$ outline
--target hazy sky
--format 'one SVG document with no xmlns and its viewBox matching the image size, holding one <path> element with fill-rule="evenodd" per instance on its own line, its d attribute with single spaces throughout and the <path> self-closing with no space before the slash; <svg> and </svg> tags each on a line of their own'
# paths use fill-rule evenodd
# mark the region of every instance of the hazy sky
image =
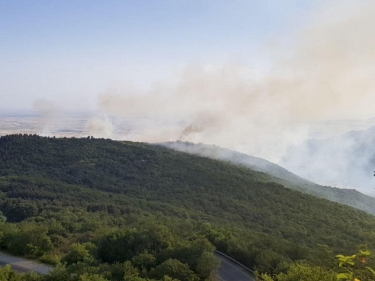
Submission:
<svg viewBox="0 0 375 281">
<path fill-rule="evenodd" d="M 229 1 L 213 0 L 171 0 L 167 1 L 149 0 L 96 1 L 18 0 L 0 0 L 0 108 L 32 108 L 35 101 L 42 100 L 51 101 L 70 108 L 91 109 L 97 107 L 99 94 L 117 87 L 133 87 L 139 90 L 147 90 L 153 82 L 174 83 L 187 66 L 192 64 L 217 65 L 228 63 L 240 63 L 245 66 L 250 65 L 261 73 L 267 66 L 267 52 L 262 50 L 265 44 L 271 44 L 274 37 L 288 39 L 289 32 L 307 21 L 309 14 L 318 2 L 309 0 L 265 1 L 233 0 Z"/>
<path fill-rule="evenodd" d="M 156 142 L 178 140 L 218 145 L 277 162 L 288 153 L 288 149 L 309 138 L 331 136 L 354 129 L 359 130 L 375 125 L 375 27 L 375 1 L 371 0 L 158 0 L 85 1 L 29 0 L 0 0 L 0 112 L 34 110 L 40 117 L 27 120 L 32 125 L 12 120 L 7 126 L 15 133 L 22 125 L 33 133 L 49 135 L 70 133 L 79 136 L 89 135 L 137 141 Z M 316 165 L 329 173 L 335 167 L 347 167 L 372 162 L 360 155 L 345 154 L 348 148 L 339 141 L 334 141 L 327 151 L 343 151 L 345 157 L 334 159 L 324 152 Z M 360 180 L 367 189 L 371 189 L 372 168 L 367 164 L 355 175 L 364 175 Z M 72 112 L 90 111 L 89 119 L 68 120 Z M 305 163 L 313 157 L 301 155 L 301 159 L 288 159 L 294 163 Z M 350 143 L 354 148 L 360 144 L 353 139 Z"/>
<path fill-rule="evenodd" d="M 49 120 L 58 115 L 66 117 L 70 111 L 91 110 L 96 113 L 86 126 L 86 132 L 98 136 L 153 142 L 158 141 L 180 140 L 215 144 L 274 160 L 284 153 L 286 147 L 310 137 L 314 130 L 319 133 L 319 124 L 328 120 L 363 120 L 374 118 L 375 90 L 374 78 L 375 68 L 375 2 L 371 0 L 278 1 L 221 0 L 119 1 L 6 1 L 0 0 L 0 110 L 33 109 Z M 115 128 L 128 125 L 125 134 Z M 132 130 L 128 122 L 118 119 L 133 119 Z M 145 125 L 144 116 L 153 121 Z"/>
</svg>

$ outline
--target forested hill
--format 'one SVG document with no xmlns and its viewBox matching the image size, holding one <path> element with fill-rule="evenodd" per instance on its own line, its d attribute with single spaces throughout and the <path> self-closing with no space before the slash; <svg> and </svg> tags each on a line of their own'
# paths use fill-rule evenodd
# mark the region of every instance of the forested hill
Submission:
<svg viewBox="0 0 375 281">
<path fill-rule="evenodd" d="M 261 158 L 255 157 L 235 151 L 212 145 L 198 144 L 178 141 L 176 142 L 170 142 L 162 143 L 163 146 L 176 150 L 211 158 L 229 162 L 238 165 L 246 166 L 253 170 L 267 173 L 275 177 L 275 181 L 284 185 L 289 188 L 313 195 L 322 198 L 350 206 L 366 212 L 375 216 L 375 198 L 361 193 L 354 189 L 343 189 L 332 187 L 319 185 L 304 179 L 294 174 L 278 165 Z M 311 156 L 305 154 L 305 157 L 294 157 L 301 162 L 305 162 L 305 167 L 310 167 L 310 171 L 315 168 L 306 164 L 311 162 Z M 336 173 L 336 176 L 341 178 L 344 175 L 353 174 L 348 171 L 340 173 Z M 294 150 L 293 155 L 302 155 L 303 153 L 296 153 Z M 316 161 L 315 167 L 320 166 L 319 162 Z M 366 182 L 371 183 L 371 178 Z M 310 173 L 316 173 L 315 170 Z M 367 167 L 372 166 L 367 164 Z"/>
<path fill-rule="evenodd" d="M 48 138 L 36 136 L 14 135 L 0 137 L 0 209 L 10 223 L 33 222 L 49 226 L 53 220 L 54 230 L 46 233 L 56 235 L 56 220 L 67 232 L 56 240 L 55 249 L 60 255 L 66 251 L 64 241 L 79 237 L 79 241 L 90 241 L 99 228 L 107 228 L 131 225 L 147 217 L 161 224 L 167 225 L 175 234 L 192 233 L 203 235 L 219 249 L 243 261 L 249 266 L 265 271 L 275 270 L 277 266 L 293 260 L 308 259 L 317 248 L 317 244 L 326 244 L 335 251 L 352 251 L 359 244 L 375 245 L 375 217 L 355 209 L 288 189 L 277 183 L 266 174 L 220 161 L 174 151 L 161 147 L 141 143 L 123 142 L 101 139 L 86 138 L 82 139 Z M 10 244 L 0 243 L 0 248 Z"/>
</svg>

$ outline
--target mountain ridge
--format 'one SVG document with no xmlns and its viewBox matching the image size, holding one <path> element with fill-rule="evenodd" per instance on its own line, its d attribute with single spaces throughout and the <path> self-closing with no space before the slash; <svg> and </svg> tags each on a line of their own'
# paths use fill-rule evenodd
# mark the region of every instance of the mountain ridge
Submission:
<svg viewBox="0 0 375 281">
<path fill-rule="evenodd" d="M 36 228 L 39 232 L 32 232 L 31 237 L 40 232 L 45 239 L 40 241 L 55 241 L 56 245 L 49 243 L 47 248 L 66 253 L 66 247 L 77 241 L 81 243 L 90 242 L 107 254 L 111 255 L 98 241 L 112 242 L 111 233 L 116 230 L 122 235 L 132 235 L 134 227 L 143 227 L 154 224 L 164 225 L 173 233 L 177 233 L 188 242 L 205 238 L 218 249 L 248 266 L 261 272 L 278 272 L 283 265 L 300 260 L 315 260 L 320 244 L 326 245 L 337 253 L 354 251 L 359 244 L 375 245 L 375 235 L 371 232 L 375 227 L 375 217 L 357 209 L 323 199 L 291 189 L 270 175 L 226 162 L 176 151 L 152 144 L 113 141 L 108 139 L 80 138 L 50 138 L 26 135 L 13 135 L 0 138 L 0 211 L 8 220 L 7 224 L 0 224 L 0 230 L 7 238 L 0 241 L 0 247 L 13 247 L 15 254 L 35 249 L 18 246 L 22 240 L 17 240 L 12 244 L 5 242 L 16 237 L 24 237 L 22 232 L 17 236 L 12 232 L 25 226 Z M 103 231 L 109 235 L 105 241 L 101 234 Z M 123 228 L 128 228 L 128 232 L 121 232 Z"/>
<path fill-rule="evenodd" d="M 281 166 L 261 158 L 252 156 L 246 154 L 212 145 L 199 144 L 183 142 L 167 142 L 159 144 L 165 147 L 175 150 L 229 162 L 236 165 L 241 165 L 257 171 L 269 174 L 277 178 L 276 182 L 282 182 L 286 187 L 306 193 L 335 202 L 344 204 L 366 212 L 375 216 L 375 198 L 364 194 L 354 189 L 344 189 L 316 184 L 299 176 L 294 174 Z"/>
</svg>

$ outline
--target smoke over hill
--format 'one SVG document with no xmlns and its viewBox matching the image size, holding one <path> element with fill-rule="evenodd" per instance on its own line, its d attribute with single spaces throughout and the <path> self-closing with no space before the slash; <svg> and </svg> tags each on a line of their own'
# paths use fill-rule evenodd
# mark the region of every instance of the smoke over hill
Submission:
<svg viewBox="0 0 375 281">
<path fill-rule="evenodd" d="M 374 148 L 375 138 L 375 126 L 367 130 L 350 132 L 341 136 L 320 140 L 309 140 L 300 145 L 290 148 L 282 159 L 280 164 L 289 170 L 307 179 L 318 183 L 322 183 L 340 187 L 354 188 L 364 193 L 375 196 L 375 183 L 373 175 L 373 171 L 375 166 L 375 152 Z"/>
<path fill-rule="evenodd" d="M 244 62 L 214 62 L 192 63 L 167 81 L 158 81 L 144 91 L 133 87 L 111 85 L 98 96 L 98 113 L 85 122 L 75 134 L 89 134 L 93 136 L 136 141 L 158 142 L 179 140 L 200 143 L 213 144 L 277 162 L 285 155 L 295 153 L 288 147 L 297 145 L 311 136 L 311 124 L 337 119 L 366 119 L 374 117 L 373 106 L 375 102 L 373 75 L 375 71 L 375 26 L 375 3 L 371 1 L 333 1 L 320 1 L 310 14 L 304 16 L 304 25 L 299 25 L 271 41 L 263 42 L 259 48 L 259 52 L 253 54 L 253 64 Z M 69 110 L 48 101 L 36 101 L 34 108 L 41 116 L 30 130 L 43 135 L 55 134 L 57 123 L 60 132 L 65 132 L 66 121 L 61 119 Z M 359 172 L 368 167 L 367 153 L 357 153 L 355 161 L 349 155 L 325 158 L 328 153 L 323 152 L 320 160 L 326 162 L 325 171 L 332 171 L 331 177 L 343 177 L 340 171 L 346 171 L 358 160 L 362 169 L 354 173 L 352 168 L 351 177 L 369 181 L 367 171 Z M 293 164 L 296 158 L 291 156 L 282 160 L 292 171 L 311 179 L 307 169 L 319 171 L 323 170 L 318 161 L 316 165 L 306 165 L 302 174 L 298 172 L 301 164 Z M 353 180 L 343 185 L 358 188 Z M 341 146 L 337 146 L 327 152 L 338 151 Z M 336 174 L 332 167 L 341 167 Z M 310 155 L 303 150 L 300 155 Z M 300 161 L 309 161 L 303 158 L 299 155 Z M 318 159 L 318 154 L 313 156 Z"/>
<path fill-rule="evenodd" d="M 310 123 L 324 120 L 350 118 L 356 119 L 373 117 L 372 105 L 375 101 L 373 78 L 371 74 L 375 72 L 374 32 L 374 20 L 375 4 L 371 1 L 342 2 L 334 1 L 327 1 L 310 14 L 308 25 L 291 31 L 287 36 L 280 37 L 272 47 L 264 46 L 267 57 L 267 65 L 259 76 L 259 65 L 231 64 L 192 64 L 178 76 L 175 83 L 160 82 L 152 86 L 149 91 L 138 91 L 133 88 L 116 87 L 103 92 L 99 98 L 99 105 L 103 113 L 109 116 L 126 117 L 146 116 L 168 120 L 176 120 L 182 126 L 166 126 L 158 129 L 146 131 L 137 138 L 143 141 L 160 141 L 177 140 L 208 143 L 219 145 L 276 161 L 290 144 L 296 144 L 308 137 Z"/>
</svg>

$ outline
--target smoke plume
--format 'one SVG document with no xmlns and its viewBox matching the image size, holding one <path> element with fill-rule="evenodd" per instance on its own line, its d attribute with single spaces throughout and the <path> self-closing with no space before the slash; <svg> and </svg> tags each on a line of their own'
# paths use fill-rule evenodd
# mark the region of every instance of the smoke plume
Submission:
<svg viewBox="0 0 375 281">
<path fill-rule="evenodd" d="M 114 127 L 111 121 L 107 118 L 99 118 L 93 117 L 87 122 L 86 127 L 86 133 L 91 136 L 102 138 L 108 138 L 112 136 L 113 134 Z"/>
<path fill-rule="evenodd" d="M 39 99 L 34 101 L 33 108 L 37 115 L 37 126 L 38 134 L 44 136 L 48 136 L 52 135 L 52 130 L 57 130 L 59 118 L 64 115 L 62 109 L 58 105 L 53 102 L 49 100 Z"/>
<path fill-rule="evenodd" d="M 279 159 L 288 145 L 298 143 L 308 137 L 308 123 L 331 119 L 356 118 L 368 118 L 373 116 L 373 104 L 375 104 L 375 86 L 372 75 L 375 71 L 375 31 L 373 27 L 375 23 L 375 3 L 371 1 L 346 2 L 342 1 L 325 1 L 325 5 L 316 9 L 310 16 L 308 25 L 291 31 L 292 35 L 279 38 L 279 48 L 269 49 L 271 65 L 261 79 L 253 74 L 258 70 L 246 65 L 231 64 L 221 65 L 191 65 L 182 73 L 175 85 L 156 85 L 148 92 L 140 93 L 133 90 L 120 89 L 104 92 L 100 97 L 99 103 L 102 110 L 109 115 L 126 118 L 130 117 L 145 116 L 167 120 L 174 120 L 184 126 L 169 128 L 167 135 L 163 129 L 139 135 L 137 140 L 146 141 L 167 141 L 179 139 L 186 141 L 201 142 L 218 145 L 238 150 L 275 161 Z"/>
<path fill-rule="evenodd" d="M 281 165 L 293 172 L 298 174 L 306 179 L 312 180 L 317 183 L 321 183 L 332 186 L 348 188 L 354 188 L 364 193 L 374 196 L 375 192 L 374 188 L 375 184 L 373 176 L 373 171 L 375 168 L 375 153 L 373 147 L 375 139 L 375 126 L 366 130 L 349 132 L 343 135 L 320 140 L 312 140 L 306 141 L 297 146 L 290 147 L 281 161 Z"/>
</svg>

